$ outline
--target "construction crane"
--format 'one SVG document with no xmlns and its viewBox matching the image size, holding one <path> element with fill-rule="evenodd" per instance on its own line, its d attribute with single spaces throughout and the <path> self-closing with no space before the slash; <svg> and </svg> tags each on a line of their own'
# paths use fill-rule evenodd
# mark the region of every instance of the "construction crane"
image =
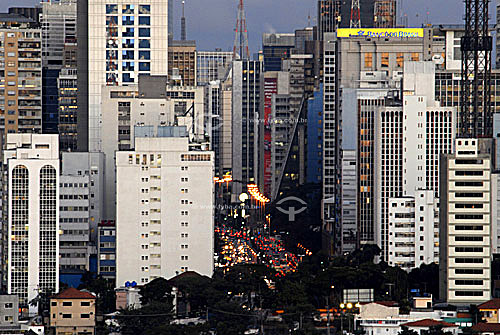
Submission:
<svg viewBox="0 0 500 335">
<path fill-rule="evenodd" d="M 459 128 L 461 137 L 469 138 L 492 137 L 493 133 L 493 127 L 491 103 L 491 64 L 492 38 L 489 33 L 488 21 L 489 19 L 488 9 L 489 5 L 489 0 L 465 0 L 465 33 L 461 40 L 462 63 L 461 76 L 461 98 L 460 121 Z"/>
<path fill-rule="evenodd" d="M 248 43 L 248 36 L 246 22 L 246 16 L 245 14 L 243 0 L 239 0 L 237 20 L 235 30 L 235 36 L 233 50 L 233 60 L 236 60 L 238 56 L 237 50 L 239 47 L 239 57 L 242 59 L 250 59 Z"/>
<path fill-rule="evenodd" d="M 360 0 L 352 0 L 351 5 L 350 27 L 351 28 L 361 28 L 360 8 Z"/>
</svg>

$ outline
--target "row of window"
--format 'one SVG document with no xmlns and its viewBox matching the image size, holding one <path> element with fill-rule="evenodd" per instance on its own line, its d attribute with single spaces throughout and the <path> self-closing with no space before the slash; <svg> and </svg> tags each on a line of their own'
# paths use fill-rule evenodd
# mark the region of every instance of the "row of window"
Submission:
<svg viewBox="0 0 500 335">
<path fill-rule="evenodd" d="M 134 14 L 135 12 L 136 6 L 132 4 L 124 4 L 126 5 L 122 5 L 122 8 L 121 13 L 124 14 Z M 151 12 L 151 5 L 139 5 L 138 8 L 138 14 L 143 15 L 149 15 Z M 118 14 L 118 5 L 116 4 L 107 4 L 106 7 L 106 14 Z"/>
</svg>

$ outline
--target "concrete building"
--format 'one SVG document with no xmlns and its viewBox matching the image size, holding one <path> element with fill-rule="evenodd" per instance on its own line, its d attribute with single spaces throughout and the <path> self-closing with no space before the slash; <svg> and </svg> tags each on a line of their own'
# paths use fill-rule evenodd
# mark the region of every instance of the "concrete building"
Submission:
<svg viewBox="0 0 500 335">
<path fill-rule="evenodd" d="M 171 278 L 182 272 L 191 270 L 207 276 L 212 276 L 214 266 L 213 253 L 214 183 L 213 185 L 214 169 L 213 152 L 190 150 L 189 137 L 136 137 L 135 151 L 121 151 L 116 153 L 117 184 L 116 277 L 116 287 L 122 286 L 127 282 L 135 281 L 139 286 L 160 277 Z"/>
<path fill-rule="evenodd" d="M 96 319 L 96 297 L 88 292 L 80 291 L 74 288 L 69 288 L 50 298 L 50 326 L 56 335 L 77 335 L 86 334 L 91 335 L 95 334 Z"/>
<path fill-rule="evenodd" d="M 8 243 L 7 262 L 7 289 L 9 294 L 18 294 L 20 307 L 27 307 L 28 303 L 37 296 L 39 290 L 43 292 L 58 292 L 59 284 L 59 162 L 58 139 L 57 135 L 17 134 L 7 134 L 7 141 L 3 155 L 3 163 L 6 171 L 7 199 L 7 208 L 2 209 L 7 213 L 8 221 L 8 227 L 4 227 L 8 234 L 8 241 L 2 240 Z M 36 310 L 36 306 L 30 306 L 30 310 Z"/>
<path fill-rule="evenodd" d="M 3 43 L 0 47 L 1 61 L 3 65 L 4 71 L 0 81 L 5 88 L 0 95 L 0 130 L 6 133 L 42 133 L 42 49 L 41 30 L 21 27 L 14 29 L 1 28 L 3 23 L 0 23 L 0 34 L 3 39 Z"/>
<path fill-rule="evenodd" d="M 77 72 L 75 68 L 62 68 L 57 79 L 58 97 L 58 130 L 60 143 L 59 145 L 60 151 L 77 151 L 77 112 L 78 108 L 77 101 Z"/>
<path fill-rule="evenodd" d="M 196 67 L 197 63 L 196 54 L 196 41 L 190 41 L 184 40 L 182 41 L 170 41 L 168 48 L 168 67 L 170 84 L 177 86 L 197 86 L 197 72 Z"/>
<path fill-rule="evenodd" d="M 106 130 L 107 136 L 102 138 L 102 150 L 105 155 L 105 172 L 106 176 L 105 185 L 105 219 L 115 219 L 115 193 L 116 189 L 115 178 L 115 163 L 114 156 L 116 151 L 133 150 L 134 138 L 136 129 L 151 129 L 147 127 L 168 126 L 184 126 L 191 141 L 209 142 L 209 134 L 205 128 L 204 87 L 167 86 L 167 78 L 163 76 L 155 77 L 141 76 L 138 85 L 114 87 L 104 87 L 102 91 L 102 108 L 107 111 L 102 117 L 102 129 Z"/>
<path fill-rule="evenodd" d="M 376 0 L 374 3 L 374 15 L 373 19 L 374 23 L 374 27 L 381 28 L 395 28 L 397 21 L 397 7 L 396 0 Z"/>
<path fill-rule="evenodd" d="M 19 309 L 19 299 L 17 295 L 13 294 L 5 294 L 0 296 L 0 329 L 6 326 L 11 326 L 18 325 L 19 317 L 20 314 Z"/>
<path fill-rule="evenodd" d="M 409 272 L 413 269 L 420 267 L 422 264 L 439 263 L 439 203 L 434 190 L 416 190 L 414 196 L 410 196 L 401 198 L 391 198 L 389 201 L 389 223 L 388 264 L 391 266 L 397 266 Z"/>
<path fill-rule="evenodd" d="M 342 208 L 341 235 L 341 253 L 345 254 L 354 251 L 357 247 L 357 224 L 356 220 L 357 194 L 357 180 L 356 175 L 357 171 L 356 158 L 356 150 L 343 150 L 342 169 L 342 199 L 341 204 Z"/>
<path fill-rule="evenodd" d="M 70 46 L 76 45 L 76 33 L 77 7 L 76 0 L 61 0 L 59 1 L 50 1 L 41 3 L 42 11 L 40 18 L 42 33 L 42 61 L 43 73 L 42 77 L 43 83 L 42 91 L 43 99 L 43 112 L 42 129 L 44 134 L 47 133 L 58 134 L 58 85 L 57 85 L 59 74 L 62 68 L 66 66 L 77 65 L 67 61 L 71 58 L 69 54 Z"/>
<path fill-rule="evenodd" d="M 232 115 L 231 119 L 232 125 L 232 161 L 233 179 L 242 181 L 243 184 L 253 183 L 258 185 L 262 182 L 258 179 L 259 173 L 259 162 L 261 161 L 259 157 L 259 131 L 262 115 L 262 102 L 260 94 L 263 82 L 262 75 L 262 61 L 241 60 L 233 61 L 232 74 L 233 81 L 232 88 Z M 242 192 L 242 184 L 234 183 L 232 191 L 233 196 L 232 201 L 237 202 L 237 198 Z"/>
<path fill-rule="evenodd" d="M 97 260 L 98 264 L 98 274 L 104 278 L 111 280 L 114 282 L 116 278 L 116 226 L 115 221 L 108 220 L 104 220 L 99 223 L 98 228 L 98 256 Z"/>
<path fill-rule="evenodd" d="M 233 53 L 228 51 L 219 51 L 197 51 L 196 57 L 197 61 L 196 69 L 197 73 L 197 85 L 204 85 L 216 80 L 223 80 L 226 76 L 227 72 L 231 69 L 231 65 L 233 58 Z"/>
<path fill-rule="evenodd" d="M 275 71 L 282 71 L 282 61 L 290 58 L 292 51 L 295 47 L 295 33 L 263 33 L 262 38 L 262 49 L 264 60 L 264 72 Z"/>
<path fill-rule="evenodd" d="M 79 151 L 89 151 L 84 146 L 85 135 L 88 134 L 88 143 L 91 152 L 101 150 L 101 124 L 105 109 L 101 109 L 101 91 L 103 86 L 111 86 L 128 85 L 137 83 L 139 74 L 168 75 L 168 1 L 117 0 L 119 1 L 100 0 L 94 1 L 84 0 L 78 2 L 78 46 L 79 50 L 78 73 L 78 112 L 78 133 L 82 135 L 79 139 Z"/>
<path fill-rule="evenodd" d="M 487 301 L 491 298 L 491 268 L 493 231 L 496 231 L 496 203 L 495 199 L 497 178 L 492 176 L 491 141 L 487 139 L 483 140 L 458 138 L 456 142 L 455 154 L 442 155 L 440 163 L 440 272 L 439 285 L 441 299 L 453 304 L 462 304 L 481 303 Z"/>
</svg>

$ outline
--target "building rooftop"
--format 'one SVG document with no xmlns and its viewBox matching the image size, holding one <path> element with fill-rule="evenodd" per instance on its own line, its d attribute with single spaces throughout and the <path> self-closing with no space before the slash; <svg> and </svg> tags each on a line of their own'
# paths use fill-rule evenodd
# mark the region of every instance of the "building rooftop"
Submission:
<svg viewBox="0 0 500 335">
<path fill-rule="evenodd" d="M 456 325 L 447 322 L 434 320 L 432 319 L 422 319 L 424 320 L 420 320 L 403 324 L 400 326 L 413 327 L 433 327 L 437 326 L 446 327 L 456 327 Z"/>
<path fill-rule="evenodd" d="M 496 333 L 494 334 L 500 333 L 500 323 L 479 323 L 470 328 L 475 332 L 481 332 Z"/>
<path fill-rule="evenodd" d="M 500 299 L 498 298 L 496 299 L 492 299 L 488 301 L 477 306 L 478 309 L 500 309 Z"/>
<path fill-rule="evenodd" d="M 69 288 L 65 290 L 52 297 L 52 299 L 96 299 L 96 297 L 90 293 L 78 290 L 78 289 L 73 288 Z"/>
</svg>

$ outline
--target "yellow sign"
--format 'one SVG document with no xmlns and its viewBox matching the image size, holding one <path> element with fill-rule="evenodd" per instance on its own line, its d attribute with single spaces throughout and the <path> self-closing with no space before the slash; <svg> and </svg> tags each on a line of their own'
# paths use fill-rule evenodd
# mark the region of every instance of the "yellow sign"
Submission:
<svg viewBox="0 0 500 335">
<path fill-rule="evenodd" d="M 359 28 L 341 28 L 337 30 L 337 37 L 343 38 L 350 37 L 359 36 L 366 37 L 389 38 L 424 38 L 424 28 Z"/>
</svg>

